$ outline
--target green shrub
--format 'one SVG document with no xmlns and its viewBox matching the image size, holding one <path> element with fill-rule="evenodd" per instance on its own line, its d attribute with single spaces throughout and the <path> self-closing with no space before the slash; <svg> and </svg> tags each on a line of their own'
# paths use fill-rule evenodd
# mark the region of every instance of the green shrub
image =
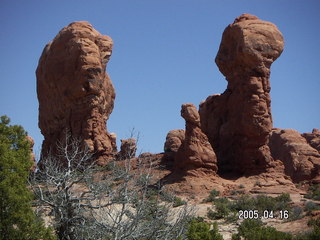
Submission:
<svg viewBox="0 0 320 240">
<path fill-rule="evenodd" d="M 310 186 L 308 192 L 305 196 L 305 198 L 313 199 L 316 200 L 320 200 L 320 184 L 318 184 Z"/>
<path fill-rule="evenodd" d="M 179 206 L 187 204 L 185 203 L 187 202 L 178 197 L 175 197 L 174 200 L 173 207 L 178 207 Z"/>
<path fill-rule="evenodd" d="M 289 218 L 290 221 L 293 221 L 299 219 L 303 217 L 302 212 L 303 214 L 303 210 L 302 208 L 298 206 L 294 206 L 290 211 Z"/>
<path fill-rule="evenodd" d="M 247 195 L 243 195 L 232 204 L 232 210 L 235 211 L 244 210 L 248 210 L 255 209 L 255 203 L 254 198 L 250 197 Z"/>
<path fill-rule="evenodd" d="M 290 240 L 292 239 L 292 235 L 287 233 L 281 232 L 272 227 L 264 227 L 261 221 L 260 220 L 246 219 L 241 224 L 238 229 L 238 234 L 234 234 L 232 237 L 232 240 L 238 240 L 242 239 L 247 240 Z"/>
<path fill-rule="evenodd" d="M 214 225 L 213 223 L 213 228 L 214 229 L 210 230 L 210 224 L 202 221 L 200 221 L 197 219 L 193 219 L 189 224 L 188 230 L 187 233 L 187 239 L 190 240 L 223 240 L 222 235 L 218 233 L 218 228 L 216 222 Z"/>
<path fill-rule="evenodd" d="M 310 214 L 311 211 L 315 210 L 319 210 L 320 208 L 320 206 L 317 204 L 313 202 L 309 201 L 305 203 L 305 205 L 304 210 L 308 213 L 306 214 Z"/>
<path fill-rule="evenodd" d="M 277 197 L 273 198 L 265 195 L 260 195 L 256 197 L 251 197 L 247 195 L 245 195 L 241 196 L 238 200 L 234 202 L 232 206 L 232 210 L 236 211 L 243 210 L 251 210 L 253 209 L 262 212 L 265 210 L 271 211 L 288 210 L 289 210 L 289 204 L 288 204 L 291 200 L 289 194 L 282 194 Z"/>
<path fill-rule="evenodd" d="M 226 198 L 218 198 L 214 200 L 215 210 L 214 212 L 212 209 L 208 208 L 207 217 L 210 219 L 214 220 L 228 217 L 232 211 L 232 202 L 230 201 Z M 230 218 L 229 220 L 231 220 Z"/>
<path fill-rule="evenodd" d="M 210 193 L 208 197 L 208 198 L 205 199 L 204 202 L 212 202 L 216 200 L 216 197 L 220 195 L 220 192 L 218 190 L 212 189 L 214 190 L 210 191 Z"/>
</svg>

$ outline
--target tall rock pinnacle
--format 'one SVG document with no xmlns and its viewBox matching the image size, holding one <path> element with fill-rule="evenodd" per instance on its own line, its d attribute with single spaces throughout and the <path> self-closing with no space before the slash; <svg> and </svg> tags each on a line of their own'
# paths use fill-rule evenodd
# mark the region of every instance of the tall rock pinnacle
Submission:
<svg viewBox="0 0 320 240">
<path fill-rule="evenodd" d="M 37 91 L 39 103 L 39 126 L 44 137 L 42 148 L 42 153 L 44 157 L 50 151 L 54 154 L 56 150 L 56 146 L 57 142 L 64 142 L 66 132 L 68 132 L 75 138 L 80 139 L 83 143 L 98 159 L 98 164 L 104 164 L 106 159 L 112 156 L 116 149 L 114 136 L 107 132 L 106 123 L 114 107 L 115 91 L 112 83 L 106 71 L 106 67 L 112 52 L 113 41 L 110 37 L 102 35 L 98 32 L 87 22 L 75 22 L 62 29 L 54 39 L 46 45 L 41 56 L 36 72 L 37 80 Z"/>
<path fill-rule="evenodd" d="M 217 155 L 219 170 L 224 171 L 235 171 L 240 173 L 244 173 L 264 171 L 272 162 L 268 141 L 272 128 L 272 119 L 270 105 L 270 80 L 269 82 L 271 64 L 279 57 L 283 50 L 284 45 L 284 41 L 281 33 L 276 26 L 269 22 L 263 21 L 252 15 L 247 14 L 243 14 L 225 29 L 216 59 L 216 63 L 228 82 L 227 88 L 223 94 L 209 96 L 205 101 L 200 104 L 200 109 L 201 127 L 203 131 L 208 137 Z"/>
<path fill-rule="evenodd" d="M 182 104 L 181 111 L 181 115 L 186 121 L 185 137 L 180 146 L 175 157 L 175 161 L 174 163 L 176 171 L 185 173 L 188 175 L 199 176 L 203 175 L 200 173 L 215 175 L 217 171 L 216 159 L 216 155 L 211 146 L 206 135 L 202 131 L 200 127 L 200 117 L 197 109 L 192 103 Z"/>
</svg>

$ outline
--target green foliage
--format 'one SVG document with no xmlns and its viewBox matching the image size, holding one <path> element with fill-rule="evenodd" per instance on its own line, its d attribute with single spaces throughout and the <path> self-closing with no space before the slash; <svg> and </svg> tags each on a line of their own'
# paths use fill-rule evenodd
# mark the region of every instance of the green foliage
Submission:
<svg viewBox="0 0 320 240">
<path fill-rule="evenodd" d="M 254 197 L 247 195 L 242 195 L 235 201 L 231 201 L 226 198 L 214 198 L 213 203 L 215 206 L 215 211 L 208 209 L 207 215 L 209 219 L 219 219 L 223 218 L 227 221 L 231 222 L 237 220 L 237 215 L 240 210 L 257 210 L 261 213 L 266 210 L 271 211 L 290 210 L 289 203 L 291 200 L 289 194 L 282 194 L 274 198 L 265 195 L 261 195 Z M 298 218 L 302 212 L 298 209 L 294 212 L 295 209 L 291 209 L 291 213 L 295 213 L 291 216 Z"/>
<path fill-rule="evenodd" d="M 315 210 L 319 210 L 320 208 L 320 206 L 317 204 L 313 202 L 309 201 L 305 203 L 305 205 L 304 210 L 308 213 L 306 214 L 310 214 L 311 211 Z"/>
<path fill-rule="evenodd" d="M 258 220 L 249 219 L 245 219 L 241 224 L 238 229 L 238 234 L 234 234 L 232 237 L 232 240 L 238 240 L 242 239 L 247 240 L 290 240 L 292 239 L 292 235 L 287 233 L 281 232 L 272 227 L 267 227 L 263 226 L 262 222 Z"/>
<path fill-rule="evenodd" d="M 35 215 L 31 207 L 33 196 L 27 187 L 27 181 L 29 174 L 29 170 L 32 165 L 30 152 L 29 151 L 30 146 L 26 138 L 27 134 L 21 126 L 16 125 L 10 126 L 10 119 L 6 116 L 1 116 L 0 129 L 0 239 L 10 240 L 11 239 L 55 239 L 50 235 L 50 230 L 45 228 L 40 220 Z"/>
<path fill-rule="evenodd" d="M 207 214 L 207 216 L 211 219 L 220 219 L 228 216 L 231 211 L 232 205 L 232 203 L 226 198 L 218 198 L 220 199 L 216 199 L 214 202 L 216 210 L 215 212 L 210 209 L 209 210 Z"/>
<path fill-rule="evenodd" d="M 274 198 L 264 195 L 260 195 L 256 197 L 251 197 L 247 195 L 244 195 L 239 198 L 232 206 L 233 210 L 237 211 L 242 210 L 251 210 L 253 209 L 262 212 L 265 210 L 271 211 L 288 210 L 289 208 L 289 204 L 288 204 L 291 200 L 289 194 L 284 193 Z"/>
<path fill-rule="evenodd" d="M 316 200 L 320 200 L 320 184 L 318 184 L 310 186 L 308 192 L 305 196 L 305 198 L 313 199 Z"/>
<path fill-rule="evenodd" d="M 181 206 L 186 204 L 186 201 L 185 201 L 178 197 L 175 197 L 174 200 L 173 207 L 176 207 Z"/>
<path fill-rule="evenodd" d="M 198 219 L 194 219 L 190 221 L 187 233 L 187 239 L 190 240 L 223 240 L 223 239 L 222 235 L 218 233 L 218 227 L 216 223 L 214 225 L 213 223 L 213 228 L 214 229 L 210 230 L 210 224 L 202 221 Z"/>
<path fill-rule="evenodd" d="M 216 198 L 216 197 L 220 195 L 220 192 L 218 190 L 212 189 L 214 190 L 210 191 L 210 193 L 207 199 L 204 200 L 204 202 L 213 202 Z"/>
<path fill-rule="evenodd" d="M 290 211 L 289 218 L 290 221 L 293 221 L 299 219 L 303 217 L 303 210 L 302 208 L 298 206 L 294 206 Z"/>
</svg>

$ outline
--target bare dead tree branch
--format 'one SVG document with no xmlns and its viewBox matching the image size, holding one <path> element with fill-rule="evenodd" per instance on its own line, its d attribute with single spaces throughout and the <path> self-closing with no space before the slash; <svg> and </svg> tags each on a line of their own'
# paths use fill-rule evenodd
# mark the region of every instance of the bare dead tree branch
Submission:
<svg viewBox="0 0 320 240">
<path fill-rule="evenodd" d="M 152 162 L 138 162 L 138 167 L 133 170 L 132 163 L 134 156 L 129 156 L 120 162 L 111 162 L 104 168 L 95 167 L 91 152 L 82 146 L 80 141 L 67 134 L 63 143 L 59 142 L 57 146 L 59 153 L 55 156 L 51 154 L 41 161 L 42 166 L 35 175 L 31 185 L 39 202 L 39 207 L 50 207 L 55 228 L 59 239 L 68 240 L 89 239 L 132 240 L 136 239 L 171 240 L 184 236 L 186 224 L 192 212 L 187 205 L 179 210 L 172 211 L 172 204 L 162 201 L 160 197 L 161 189 L 151 191 L 150 186 L 152 179 Z"/>
</svg>

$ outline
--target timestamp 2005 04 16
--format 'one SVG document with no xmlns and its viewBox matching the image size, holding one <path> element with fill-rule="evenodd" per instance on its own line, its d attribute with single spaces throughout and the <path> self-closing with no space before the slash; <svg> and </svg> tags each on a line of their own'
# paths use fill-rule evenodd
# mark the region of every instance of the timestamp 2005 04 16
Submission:
<svg viewBox="0 0 320 240">
<path fill-rule="evenodd" d="M 281 210 L 280 209 L 279 214 L 275 215 L 273 210 L 265 210 L 261 212 L 260 212 L 257 210 L 240 210 L 238 213 L 238 218 L 241 219 L 269 219 L 276 218 L 283 219 L 287 219 L 289 218 L 289 214 L 288 210 Z"/>
</svg>

